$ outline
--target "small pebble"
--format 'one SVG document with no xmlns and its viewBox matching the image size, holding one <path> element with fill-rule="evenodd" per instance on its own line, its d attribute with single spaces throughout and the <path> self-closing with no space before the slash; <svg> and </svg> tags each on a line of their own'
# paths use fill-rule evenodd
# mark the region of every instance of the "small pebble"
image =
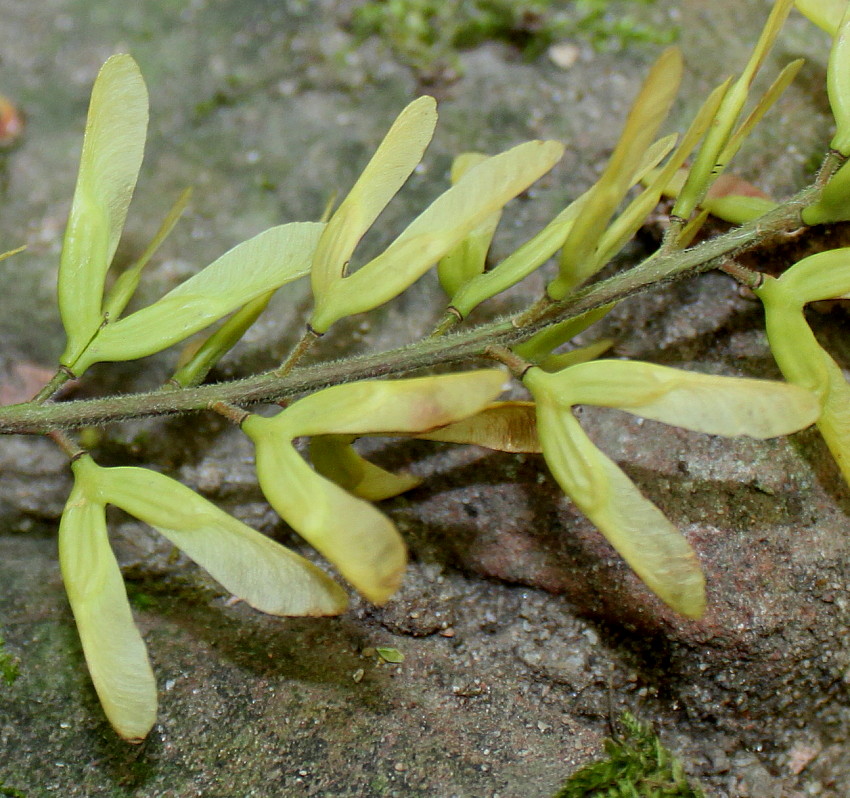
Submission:
<svg viewBox="0 0 850 798">
<path fill-rule="evenodd" d="M 566 70 L 570 69 L 578 60 L 580 53 L 579 48 L 575 45 L 568 42 L 562 42 L 551 45 L 548 51 L 548 56 L 551 62 L 561 69 Z"/>
</svg>

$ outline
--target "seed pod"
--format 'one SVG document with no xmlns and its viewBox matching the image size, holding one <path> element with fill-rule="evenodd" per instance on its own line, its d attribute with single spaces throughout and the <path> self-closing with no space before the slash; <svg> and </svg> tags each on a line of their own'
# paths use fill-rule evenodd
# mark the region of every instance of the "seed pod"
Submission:
<svg viewBox="0 0 850 798">
<path fill-rule="evenodd" d="M 634 571 L 661 599 L 678 612 L 688 617 L 700 618 L 705 608 L 704 580 L 695 554 L 688 542 L 655 505 L 645 498 L 623 472 L 593 444 L 573 415 L 571 407 L 563 405 L 550 389 L 555 379 L 538 369 L 530 369 L 524 380 L 537 402 L 537 425 L 547 465 L 564 491 L 598 528 Z"/>
<path fill-rule="evenodd" d="M 94 478 L 99 468 L 88 458 L 82 458 L 73 464 L 75 483 L 62 516 L 59 531 L 59 556 L 63 579 L 91 677 L 107 718 L 121 737 L 131 742 L 141 742 L 147 735 L 156 720 L 157 696 L 155 680 L 148 658 L 145 645 L 133 620 L 122 576 L 107 537 L 104 503 L 98 500 Z"/>
<path fill-rule="evenodd" d="M 466 238 L 440 260 L 437 266 L 438 279 L 444 291 L 450 298 L 464 285 L 476 276 L 484 272 L 487 256 L 492 240 L 501 217 L 501 209 L 498 209 L 471 231 Z M 462 154 L 454 159 L 451 171 L 451 184 L 456 184 L 461 177 L 473 167 L 488 159 L 486 155 L 471 152 Z"/>
<path fill-rule="evenodd" d="M 431 431 L 417 434 L 417 438 L 463 444 L 471 444 L 499 451 L 514 452 L 541 452 L 540 444 L 537 434 L 534 402 L 508 401 L 494 403 L 475 415 Z"/>
<path fill-rule="evenodd" d="M 844 247 L 814 254 L 800 260 L 784 272 L 780 280 L 780 284 L 785 302 L 792 306 L 799 307 L 806 303 L 832 299 L 850 299 L 850 247 Z"/>
<path fill-rule="evenodd" d="M 486 219 L 551 169 L 563 154 L 564 146 L 556 141 L 530 141 L 490 158 L 471 169 L 453 186 L 440 196 L 414 220 L 383 253 L 347 277 L 339 275 L 335 280 L 323 282 L 321 293 L 314 290 L 316 304 L 309 325 L 317 332 L 324 332 L 338 319 L 375 308 L 401 293 Z"/>
<path fill-rule="evenodd" d="M 271 505 L 286 522 L 335 566 L 343 577 L 368 599 L 377 604 L 384 604 L 400 586 L 406 564 L 406 548 L 393 523 L 369 503 L 353 496 L 312 470 L 294 448 L 288 431 L 274 420 L 251 414 L 242 424 L 243 431 L 253 440 L 256 450 L 256 469 L 261 489 Z"/>
<path fill-rule="evenodd" d="M 803 209 L 801 217 L 805 224 L 810 225 L 833 223 L 850 219 L 850 160 L 847 160 L 830 179 L 817 202 Z"/>
<path fill-rule="evenodd" d="M 831 35 L 835 34 L 847 6 L 847 0 L 795 0 L 795 5 L 800 13 Z"/>
<path fill-rule="evenodd" d="M 365 381 L 334 386 L 300 399 L 270 419 L 251 414 L 242 424 L 242 429 L 255 443 L 258 479 L 265 496 L 281 517 L 332 563 L 356 589 L 374 603 L 385 603 L 400 585 L 406 563 L 406 549 L 392 521 L 367 502 L 353 496 L 309 467 L 291 444 L 295 437 L 325 435 L 357 435 L 371 433 L 418 433 L 462 419 L 483 409 L 504 389 L 505 373 L 494 369 L 466 373 L 435 376 L 407 380 Z"/>
<path fill-rule="evenodd" d="M 131 360 L 156 353 L 186 338 L 271 290 L 306 275 L 317 242 L 324 225 L 320 223 L 302 222 L 273 227 L 234 247 L 208 266 L 150 305 L 102 328 L 77 361 L 75 373 L 80 374 L 93 363 Z"/>
<path fill-rule="evenodd" d="M 291 437 L 330 434 L 358 435 L 372 433 L 417 433 L 440 427 L 479 412 L 498 396 L 506 388 L 506 373 L 500 369 L 486 369 L 475 371 L 408 379 L 363 381 L 330 387 L 297 401 L 276 416 L 273 421 Z"/>
<path fill-rule="evenodd" d="M 819 399 L 821 411 L 817 426 L 846 481 L 850 484 L 850 418 L 847 413 L 850 406 L 850 388 L 840 367 L 820 345 L 806 321 L 803 311 L 803 304 L 794 289 L 784 285 L 784 278 L 776 279 L 768 276 L 762 286 L 755 290 L 765 308 L 766 330 L 772 352 L 784 376 L 790 382 L 813 392 Z"/>
<path fill-rule="evenodd" d="M 352 446 L 354 436 L 325 435 L 312 437 L 310 441 L 310 456 L 314 467 L 318 473 L 334 482 L 345 490 L 363 499 L 370 501 L 381 501 L 401 494 L 420 484 L 422 479 L 410 474 L 395 474 L 379 467 L 362 457 Z"/>
<path fill-rule="evenodd" d="M 846 157 L 850 157 L 850 3 L 846 9 L 834 36 L 827 69 L 827 90 L 830 104 L 836 124 L 836 131 L 830 146 Z"/>
<path fill-rule="evenodd" d="M 317 300 L 344 275 L 357 243 L 409 177 L 419 162 L 431 139 L 437 119 L 436 102 L 432 97 L 422 96 L 408 105 L 397 118 L 347 196 L 330 218 L 316 249 L 311 270 L 312 291 Z"/>
<path fill-rule="evenodd" d="M 347 606 L 347 597 L 341 587 L 318 567 L 226 513 L 187 487 L 168 477 L 148 469 L 129 467 L 100 469 L 98 480 L 100 493 L 108 503 L 114 504 L 157 530 L 208 572 L 230 592 L 258 610 L 271 614 L 289 616 L 322 616 L 339 614 Z"/>
<path fill-rule="evenodd" d="M 698 432 L 729 437 L 742 436 L 764 439 L 789 434 L 809 426 L 817 420 L 820 410 L 817 399 L 810 391 L 778 381 L 719 376 L 688 371 L 637 361 L 598 360 L 574 366 L 553 376 L 550 388 L 562 403 L 613 407 L 635 415 Z"/>
<path fill-rule="evenodd" d="M 105 278 L 120 238 L 142 160 L 148 119 L 148 94 L 137 64 L 129 55 L 116 55 L 107 60 L 98 75 L 92 91 L 77 183 L 66 229 L 58 275 L 58 297 L 60 314 L 67 334 L 67 344 L 59 362 L 71 369 L 103 321 L 102 303 Z"/>
</svg>

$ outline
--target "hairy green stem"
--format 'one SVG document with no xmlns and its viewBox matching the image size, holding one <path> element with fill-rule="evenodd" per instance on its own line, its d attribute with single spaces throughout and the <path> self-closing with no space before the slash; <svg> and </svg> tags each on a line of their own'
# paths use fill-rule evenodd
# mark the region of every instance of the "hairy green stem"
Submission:
<svg viewBox="0 0 850 798">
<path fill-rule="evenodd" d="M 46 402 L 68 381 L 74 377 L 65 367 L 60 367 L 49 381 L 36 395 L 31 401 L 34 404 L 42 404 Z"/>
<path fill-rule="evenodd" d="M 760 272 L 756 271 L 744 266 L 733 259 L 729 259 L 718 266 L 719 270 L 730 276 L 740 284 L 754 290 L 762 285 L 764 281 L 764 275 Z"/>
<path fill-rule="evenodd" d="M 484 355 L 488 347 L 514 345 L 550 324 L 579 316 L 589 310 L 621 300 L 653 287 L 717 267 L 720 263 L 781 233 L 789 233 L 801 227 L 800 210 L 816 201 L 822 189 L 812 185 L 761 218 L 683 251 L 675 251 L 652 257 L 629 270 L 589 286 L 560 301 L 535 305 L 535 312 L 480 325 L 470 330 L 431 338 L 393 350 L 297 368 L 282 377 L 275 370 L 241 380 L 191 388 L 41 405 L 31 402 L 0 408 L 0 434 L 42 434 L 54 429 L 66 429 L 133 418 L 205 411 L 218 401 L 238 405 L 271 402 L 340 383 L 416 371 L 440 364 L 458 363 Z"/>
<path fill-rule="evenodd" d="M 317 333 L 308 325 L 307 329 L 282 363 L 274 372 L 279 377 L 283 377 L 290 373 L 312 346 L 321 336 Z"/>
<path fill-rule="evenodd" d="M 85 452 L 64 430 L 55 429 L 46 434 L 59 447 L 68 458 L 72 461 L 83 455 Z"/>
<path fill-rule="evenodd" d="M 534 365 L 506 347 L 499 345 L 493 345 L 486 348 L 484 354 L 485 356 L 497 361 L 508 367 L 513 376 L 519 380 L 523 377 L 526 371 Z"/>
</svg>

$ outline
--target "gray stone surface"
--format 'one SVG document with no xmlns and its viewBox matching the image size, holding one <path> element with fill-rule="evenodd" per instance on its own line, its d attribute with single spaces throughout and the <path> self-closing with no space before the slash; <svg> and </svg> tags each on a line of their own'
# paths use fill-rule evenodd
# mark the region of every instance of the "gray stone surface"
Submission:
<svg viewBox="0 0 850 798">
<path fill-rule="evenodd" d="M 716 796 L 840 796 L 848 779 L 848 493 L 817 434 L 759 443 L 699 436 L 613 413 L 587 410 L 582 417 L 593 437 L 676 522 L 698 549 L 709 579 L 710 611 L 701 623 L 683 622 L 658 604 L 562 495 L 539 459 L 416 443 L 378 445 L 380 461 L 428 476 L 422 488 L 385 505 L 409 541 L 415 559 L 399 597 L 382 611 L 359 603 L 339 620 L 278 620 L 232 604 L 200 570 L 179 559 L 153 533 L 117 514 L 111 528 L 160 687 L 160 721 L 144 747 L 127 747 L 109 731 L 90 685 L 56 563 L 55 531 L 69 483 L 63 459 L 45 440 L 0 440 L 0 631 L 22 674 L 11 686 L 0 685 L 0 783 L 31 796 L 503 796 L 548 796 L 575 767 L 598 753 L 610 713 L 627 706 L 658 725 L 664 738 Z M 27 252 L 0 264 L 0 333 L 3 385 L 54 362 L 63 342 L 53 296 L 61 234 L 70 200 L 90 85 L 100 64 L 112 52 L 129 51 L 138 59 L 151 91 L 152 121 L 147 157 L 119 258 L 137 254 L 183 186 L 196 187 L 191 209 L 149 271 L 144 297 L 154 297 L 240 240 L 274 223 L 317 217 L 333 189 L 348 187 L 391 120 L 417 90 L 413 74 L 374 39 L 355 51 L 343 27 L 347 4 L 326 2 L 164 2 L 133 5 L 47 0 L 36 5 L 0 0 L 0 90 L 24 108 L 28 125 L 20 146 L 2 156 L 0 248 L 27 243 Z M 544 58 L 525 64 L 504 45 L 487 45 L 463 54 L 464 79 L 441 90 L 441 124 L 426 161 L 363 246 L 372 253 L 441 188 L 452 153 L 465 149 L 495 151 L 532 137 L 560 137 L 569 147 L 563 163 L 508 214 L 496 248 L 503 255 L 590 183 L 603 164 L 654 48 L 600 55 L 581 45 L 579 62 L 564 72 Z M 617 354 L 720 373 L 774 376 L 756 306 L 719 275 L 627 302 L 605 322 Z M 102 431 L 100 461 L 149 464 L 173 474 L 266 533 L 292 543 L 256 488 L 246 441 L 214 420 L 117 425 Z M 823 88 L 825 39 L 797 18 L 784 34 L 772 66 L 802 54 L 812 60 L 741 158 L 740 173 L 779 197 L 801 184 L 831 129 Z M 639 12 L 680 24 L 688 71 L 677 121 L 692 113 L 706 89 L 744 62 L 768 2 L 662 2 Z M 387 347 L 427 331 L 440 313 L 434 280 L 428 277 L 384 311 L 340 324 L 323 354 Z M 287 294 L 223 366 L 219 377 L 241 375 L 275 363 L 299 334 L 307 288 Z M 156 386 L 170 370 L 172 354 L 139 363 L 93 370 L 78 395 Z M 846 316 L 836 309 L 815 319 L 819 331 L 847 360 Z M 543 282 L 534 279 L 494 303 L 502 312 L 535 297 Z M 387 644 L 405 652 L 403 665 L 382 663 L 373 650 Z"/>
</svg>

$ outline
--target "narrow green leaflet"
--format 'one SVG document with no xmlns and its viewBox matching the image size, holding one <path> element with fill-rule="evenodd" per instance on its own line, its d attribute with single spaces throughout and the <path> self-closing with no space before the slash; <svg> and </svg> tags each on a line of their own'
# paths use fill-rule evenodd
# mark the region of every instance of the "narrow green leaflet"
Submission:
<svg viewBox="0 0 850 798">
<path fill-rule="evenodd" d="M 311 274 L 313 296 L 320 297 L 344 275 L 356 245 L 385 207 L 406 181 L 421 159 L 431 139 L 437 121 L 436 102 L 432 97 L 423 96 L 409 104 L 399 115 L 349 193 L 329 220 L 316 249 Z"/>
<path fill-rule="evenodd" d="M 76 363 L 75 373 L 79 374 L 95 362 L 132 360 L 158 352 L 190 336 L 258 297 L 308 273 L 313 252 L 324 225 L 320 223 L 304 222 L 276 226 L 236 246 L 201 271 L 178 286 L 151 305 L 103 327 Z"/>
<path fill-rule="evenodd" d="M 121 467 L 99 470 L 98 483 L 101 494 L 106 500 L 156 529 L 203 568 L 230 592 L 256 609 L 269 614 L 289 616 L 319 616 L 340 614 L 347 606 L 346 593 L 328 575 L 305 559 L 229 515 L 181 483 L 148 469 Z"/>
<path fill-rule="evenodd" d="M 132 742 L 140 742 L 148 733 L 156 720 L 157 696 L 155 680 L 142 639 L 133 621 L 122 577 L 107 537 L 104 504 L 86 495 L 91 487 L 86 483 L 85 466 L 74 463 L 76 481 L 63 514 L 59 530 L 59 556 L 63 578 L 92 680 L 107 717 L 120 736 Z"/>
<path fill-rule="evenodd" d="M 551 372 L 559 371 L 569 367 L 596 359 L 610 349 L 615 343 L 613 339 L 601 339 L 589 344 L 564 352 L 551 354 L 540 361 L 538 365 L 546 371 Z"/>
<path fill-rule="evenodd" d="M 249 302 L 231 316 L 202 342 L 186 361 L 182 363 L 169 380 L 182 388 L 201 384 L 208 373 L 230 349 L 238 343 L 267 307 L 274 293 L 270 291 Z"/>
<path fill-rule="evenodd" d="M 557 252 L 563 245 L 572 228 L 573 224 L 590 195 L 586 192 L 565 208 L 547 225 L 492 269 L 476 276 L 460 287 L 451 299 L 451 306 L 464 318 L 478 305 L 519 282 L 538 268 Z"/>
<path fill-rule="evenodd" d="M 309 325 L 317 332 L 323 333 L 338 319 L 373 309 L 401 293 L 453 248 L 488 217 L 550 170 L 563 155 L 564 145 L 553 141 L 530 141 L 488 159 L 470 170 L 453 186 L 441 195 L 407 227 L 383 253 L 347 277 L 340 275 L 320 293 L 315 294 L 315 306 Z"/>
<path fill-rule="evenodd" d="M 536 363 L 550 355 L 555 349 L 568 342 L 603 318 L 615 306 L 607 305 L 586 312 L 577 317 L 550 325 L 526 340 L 512 347 L 514 352 L 529 361 Z"/>
<path fill-rule="evenodd" d="M 648 174 L 654 171 L 658 166 L 676 147 L 676 143 L 678 139 L 678 135 L 674 133 L 663 137 L 651 144 L 645 152 L 643 158 L 637 165 L 629 180 L 630 185 L 635 185 L 642 182 Z"/>
<path fill-rule="evenodd" d="M 772 8 L 746 66 L 741 76 L 741 80 L 749 86 L 772 48 L 794 4 L 794 0 L 774 0 Z"/>
<path fill-rule="evenodd" d="M 793 81 L 805 63 L 805 59 L 798 59 L 791 62 L 784 67 L 768 89 L 759 99 L 756 105 L 730 137 L 720 154 L 718 160 L 721 169 L 725 167 L 738 151 L 747 137 Z"/>
<path fill-rule="evenodd" d="M 67 346 L 59 361 L 70 369 L 103 321 L 102 302 L 105 278 L 119 241 L 143 157 L 148 117 L 148 97 L 146 88 L 136 62 L 128 54 L 110 57 L 99 72 L 92 91 L 77 183 L 65 234 L 58 279 L 58 298 L 60 314 L 67 334 Z"/>
<path fill-rule="evenodd" d="M 595 273 L 611 260 L 634 235 L 640 228 L 657 205 L 664 191 L 708 129 L 728 88 L 728 81 L 714 89 L 698 111 L 672 155 L 662 167 L 656 170 L 654 162 L 648 170 L 639 171 L 632 182 L 646 179 L 646 189 L 635 197 L 601 236 L 587 267 L 588 271 Z"/>
<path fill-rule="evenodd" d="M 820 408 L 816 397 L 811 391 L 781 382 L 709 375 L 636 361 L 598 360 L 574 366 L 554 376 L 550 389 L 567 405 L 585 404 L 617 408 L 636 415 L 699 432 L 728 436 L 747 436 L 761 439 L 790 434 L 813 424 L 819 416 Z"/>
</svg>

